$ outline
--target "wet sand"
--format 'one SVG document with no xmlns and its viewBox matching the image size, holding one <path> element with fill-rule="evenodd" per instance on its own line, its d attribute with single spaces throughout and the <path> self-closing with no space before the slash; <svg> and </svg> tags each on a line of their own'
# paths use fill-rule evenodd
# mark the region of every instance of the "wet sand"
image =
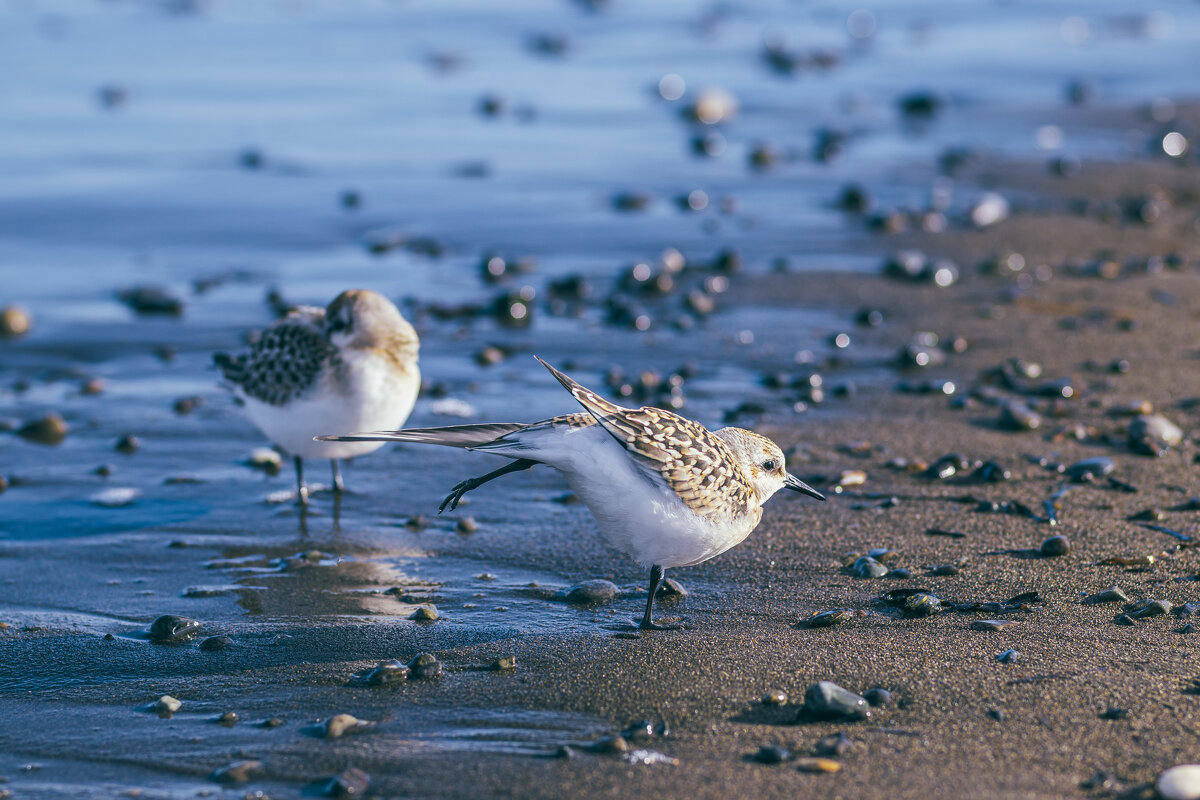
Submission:
<svg viewBox="0 0 1200 800">
<path fill-rule="evenodd" d="M 398 447 L 347 476 L 385 475 L 368 491 L 347 497 L 337 525 L 326 494 L 300 534 L 290 505 L 257 505 L 250 529 L 207 519 L 103 537 L 58 552 L 51 542 L 6 542 L 0 562 L 0 597 L 10 609 L 39 607 L 39 594 L 61 596 L 60 574 L 78 583 L 79 606 L 0 631 L 0 673 L 8 723 L 0 733 L 0 771 L 15 796 L 77 796 L 139 789 L 143 796 L 193 796 L 219 788 L 206 777 L 232 760 L 255 758 L 264 772 L 234 792 L 261 789 L 274 797 L 311 793 L 348 765 L 368 771 L 378 796 L 587 796 L 1060 797 L 1135 794 L 1167 766 L 1191 761 L 1199 734 L 1193 640 L 1173 614 L 1115 625 L 1123 606 L 1081 604 L 1083 596 L 1118 585 L 1130 600 L 1198 601 L 1196 551 L 1128 519 L 1149 507 L 1165 510 L 1158 525 L 1200 536 L 1188 500 L 1200 493 L 1190 440 L 1157 458 L 1131 452 L 1118 406 L 1143 400 L 1189 431 L 1200 391 L 1192 326 L 1200 309 L 1192 167 L 1149 162 L 1089 165 L 1074 182 L 1046 184 L 1031 166 L 982 164 L 975 179 L 1035 190 L 1045 206 L 987 229 L 879 238 L 880 251 L 912 246 L 958 261 L 963 278 L 948 289 L 863 275 L 783 273 L 739 278 L 726 302 L 834 311 L 855 343 L 824 370 L 829 385 L 867 367 L 888 375 L 787 422 L 769 417 L 757 427 L 790 449 L 789 469 L 830 492 L 829 503 L 778 496 L 749 540 L 718 559 L 673 573 L 690 594 L 661 604 L 661 615 L 684 617 L 684 630 L 638 634 L 630 625 L 642 604 L 640 570 L 600 545 L 582 508 L 555 502 L 565 489 L 548 470 L 518 475 L 476 493 L 462 511 L 479 521 L 480 531 L 464 537 L 443 521 L 413 532 L 402 524 L 459 477 L 483 470 L 479 459 L 434 451 L 421 475 L 402 472 L 413 450 Z M 1044 414 L 1037 431 L 1006 432 L 987 396 L 958 405 L 988 370 L 1014 357 L 1042 365 L 1031 386 L 1068 376 L 1072 398 L 1024 397 Z M 997 602 L 1034 590 L 1041 598 L 1003 616 L 1015 623 L 999 632 L 973 630 L 970 624 L 998 613 L 956 611 L 908 619 L 878 600 L 887 590 L 918 587 L 953 603 Z M 861 722 L 796 722 L 806 686 L 827 679 L 855 691 L 886 687 L 895 701 Z M 1033 460 L 1069 463 L 1098 455 L 1114 459 L 1116 483 L 1075 484 L 1059 503 L 1057 526 L 1024 515 L 976 512 L 980 501 L 1019 501 L 1035 512 L 1068 480 Z M 1073 194 L 1099 201 L 1138 195 L 1152 182 L 1171 191 L 1176 203 L 1153 227 L 1066 211 Z M 223 651 L 147 643 L 133 635 L 159 613 L 184 613 L 234 641 Z M 887 465 L 893 458 L 933 462 L 951 451 L 1009 468 L 1011 481 L 937 480 Z M 801 757 L 837 730 L 853 740 L 835 775 L 752 761 L 760 745 L 781 745 Z M 639 764 L 593 751 L 591 743 L 643 718 L 666 724 L 669 733 L 632 746 L 665 754 L 676 763 Z M 380 659 L 405 659 L 434 652 L 447 671 L 439 678 L 378 688 L 348 684 Z M 886 363 L 919 330 L 968 343 L 939 366 L 904 370 Z M 545 597 L 573 580 L 609 578 L 627 590 L 614 602 L 581 610 Z M 891 548 L 913 577 L 862 579 L 848 574 L 846 554 Z M 1053 268 L 1024 288 L 1019 277 L 987 274 L 976 265 L 1007 251 Z M 363 732 L 324 741 L 301 729 L 341 711 L 378 724 Z M 857 616 L 830 629 L 796 627 L 815 611 L 850 608 Z M 1104 254 L 1131 267 L 1114 278 L 1084 276 L 1086 262 Z M 170 720 L 133 709 L 166 693 L 184 701 Z M 955 395 L 896 392 L 897 382 L 954 381 Z M 1036 548 L 1053 533 L 1070 538 L 1068 555 L 1042 558 Z M 435 602 L 442 619 L 423 625 L 404 618 L 425 599 Z M 882 309 L 887 323 L 875 329 L 852 324 L 862 307 Z M 790 370 L 787 352 L 761 353 L 754 368 Z M 843 470 L 863 470 L 867 481 L 838 492 L 830 485 Z M 1171 254 L 1178 265 L 1144 275 L 1144 257 Z M 1105 558 L 1156 558 L 1149 568 L 1099 564 Z M 787 706 L 764 706 L 759 698 L 773 688 L 788 692 Z M 509 654 L 519 666 L 508 673 L 483 668 Z M 230 728 L 212 722 L 228 710 L 242 719 Z M 928 568 L 948 563 L 958 574 L 932 576 Z M 101 606 L 109 616 L 89 618 L 76 610 Z M 1021 654 L 1013 664 L 996 659 L 1010 647 Z M 1084 789 L 1098 772 L 1112 781 Z"/>
</svg>

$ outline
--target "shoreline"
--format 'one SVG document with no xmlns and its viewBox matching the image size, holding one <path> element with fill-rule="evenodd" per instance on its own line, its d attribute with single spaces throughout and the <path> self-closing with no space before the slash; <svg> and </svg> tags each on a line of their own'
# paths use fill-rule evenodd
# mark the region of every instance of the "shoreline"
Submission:
<svg viewBox="0 0 1200 800">
<path fill-rule="evenodd" d="M 47 684 L 10 691 L 12 723 L 0 734 L 1 770 L 15 796 L 53 792 L 53 771 L 79 790 L 92 764 L 101 764 L 114 791 L 140 787 L 144 796 L 196 796 L 213 770 L 245 756 L 261 760 L 263 775 L 244 786 L 284 796 L 312 790 L 351 764 L 369 772 L 378 795 L 499 796 L 520 785 L 527 796 L 662 794 L 920 798 L 1120 796 L 1150 784 L 1163 768 L 1193 760 L 1200 701 L 1186 691 L 1198 669 L 1192 638 L 1173 614 L 1116 625 L 1122 606 L 1081 604 L 1082 597 L 1118 584 L 1132 600 L 1162 598 L 1176 607 L 1198 599 L 1196 551 L 1130 517 L 1160 508 L 1158 525 L 1200 537 L 1188 499 L 1200 495 L 1195 444 L 1186 440 L 1155 459 L 1129 450 L 1127 406 L 1142 400 L 1186 431 L 1195 427 L 1200 378 L 1189 328 L 1200 314 L 1196 200 L 1177 192 L 1165 215 L 1153 226 L 1064 213 L 1016 214 L 991 228 L 877 239 L 889 249 L 917 248 L 958 261 L 963 278 L 948 289 L 859 275 L 776 274 L 740 279 L 724 301 L 839 310 L 854 341 L 826 376 L 854 369 L 857 349 L 898 354 L 919 330 L 967 343 L 938 366 L 895 371 L 896 381 L 861 387 L 795 418 L 759 427 L 789 449 L 789 470 L 825 491 L 847 469 L 866 473 L 824 504 L 776 498 L 748 541 L 711 562 L 671 573 L 690 593 L 659 612 L 688 618 L 686 631 L 633 632 L 639 569 L 601 546 L 585 510 L 552 502 L 564 489 L 546 470 L 515 477 L 464 508 L 480 521 L 480 532 L 465 538 L 437 518 L 422 532 L 402 528 L 414 505 L 403 495 L 349 497 L 351 520 L 372 519 L 343 530 L 319 513 L 299 537 L 289 508 L 275 510 L 254 537 L 188 523 L 91 542 L 93 577 L 117 573 L 126 536 L 158 539 L 142 586 L 203 620 L 206 608 L 248 614 L 244 624 L 223 627 L 235 645 L 218 654 L 58 629 L 0 631 L 4 663 L 47 676 Z M 994 603 L 1033 590 L 1043 599 L 1007 616 L 1017 623 L 997 633 L 970 628 L 988 612 L 950 611 L 921 619 L 905 619 L 877 599 L 888 589 L 924 587 L 951 603 Z M 897 701 L 863 723 L 796 722 L 805 687 L 823 679 L 852 689 L 888 688 Z M 760 746 L 781 745 L 802 757 L 839 730 L 852 740 L 837 774 L 811 774 L 750 759 Z M 388 687 L 352 687 L 352 676 L 387 658 L 405 659 L 432 651 L 447 667 L 443 678 Z M 671 733 L 636 744 L 678 761 L 643 765 L 589 750 L 590 744 L 640 719 L 668 722 Z M 930 462 L 953 452 L 1008 468 L 1011 481 L 933 480 L 889 461 Z M 1160 179 L 1160 164 L 1099 167 L 1080 188 L 1114 203 Z M 584 611 L 545 600 L 565 577 L 609 579 L 631 588 L 612 603 Z M 845 569 L 846 553 L 893 549 L 910 579 L 860 579 Z M 1075 484 L 1031 459 L 1070 463 L 1095 457 L 1113 458 L 1120 483 Z M 1020 252 L 1028 265 L 1050 264 L 1049 280 L 979 274 L 977 265 L 1003 252 Z M 363 733 L 331 741 L 305 735 L 301 728 L 341 711 L 378 724 Z M 1028 515 L 977 512 L 980 502 L 1019 503 L 1037 512 L 1064 485 L 1057 526 Z M 997 396 L 1024 403 L 1041 418 L 1036 430 L 1004 431 Z M 985 376 L 1014 357 L 1041 365 L 1041 375 L 999 387 Z M 184 711 L 168 721 L 132 710 L 166 692 L 184 701 Z M 522 608 L 549 606 L 562 631 L 529 632 L 521 623 Z M 850 608 L 853 619 L 828 629 L 796 628 L 799 620 L 832 608 Z M 429 600 L 443 617 L 428 626 L 403 621 L 406 610 Z M 949 381 L 955 394 L 897 392 L 894 384 Z M 330 623 L 343 592 L 345 610 L 368 608 L 372 622 Z M 1043 538 L 1067 535 L 1071 552 L 1052 559 L 1038 553 Z M 144 624 L 139 614 L 115 605 L 111 625 L 129 632 Z M 852 324 L 859 308 L 879 308 L 887 321 L 876 329 Z M 429 471 L 478 469 L 479 464 L 438 455 Z M 510 654 L 518 660 L 512 675 L 475 668 Z M 210 597 L 180 598 L 186 585 L 227 585 Z M 307 565 L 296 555 L 315 550 L 338 556 L 329 566 Z M 1182 265 L 1145 270 L 1145 257 L 1173 253 Z M 1087 264 L 1110 249 L 1118 278 Z M 778 709 L 759 702 L 773 688 L 791 699 Z M 53 752 L 87 752 L 86 760 L 56 765 Z M 228 729 L 210 721 L 231 709 L 243 720 Z M 1070 399 L 1043 389 L 1061 377 L 1072 388 Z M 1099 562 L 1156 556 L 1149 568 Z M 413 485 L 423 497 L 446 480 L 428 477 Z M 17 580 L 17 558 L 4 558 L 4 579 Z M 490 606 L 482 619 L 463 612 L 467 603 Z M 54 674 L 86 676 L 78 686 L 53 681 Z M 53 563 L 53 547 L 25 545 Z M 1186 184 L 1197 170 L 1169 165 Z M 1008 648 L 1022 654 L 1013 664 L 996 660 Z M 255 722 L 276 717 L 283 725 L 264 729 Z"/>
</svg>

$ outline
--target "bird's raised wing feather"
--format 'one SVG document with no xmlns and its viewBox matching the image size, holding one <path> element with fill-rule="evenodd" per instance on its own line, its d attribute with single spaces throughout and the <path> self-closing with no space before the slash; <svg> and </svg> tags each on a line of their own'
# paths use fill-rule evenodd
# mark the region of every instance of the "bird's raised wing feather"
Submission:
<svg viewBox="0 0 1200 800">
<path fill-rule="evenodd" d="M 611 403 L 538 358 L 541 362 L 576 399 L 626 450 L 636 463 L 660 477 L 694 513 L 708 517 L 728 512 L 738 517 L 756 505 L 754 492 L 727 445 L 702 425 L 665 410 L 649 407 L 627 409 Z"/>
</svg>

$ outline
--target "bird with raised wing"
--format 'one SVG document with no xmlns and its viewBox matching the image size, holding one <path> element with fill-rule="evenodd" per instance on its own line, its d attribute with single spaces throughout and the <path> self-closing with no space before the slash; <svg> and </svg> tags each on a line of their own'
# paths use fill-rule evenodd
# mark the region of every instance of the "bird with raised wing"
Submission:
<svg viewBox="0 0 1200 800">
<path fill-rule="evenodd" d="M 763 504 L 782 487 L 824 500 L 821 494 L 786 471 L 784 454 L 774 442 L 747 429 L 728 427 L 714 431 L 672 412 L 652 407 L 628 409 L 607 401 L 539 358 L 542 363 L 585 410 L 529 424 L 498 423 L 318 436 L 321 441 L 352 442 L 398 441 L 452 446 L 507 457 L 512 462 L 488 474 L 458 483 L 440 507 L 452 510 L 464 494 L 500 476 L 544 464 L 557 469 L 594 516 L 604 540 L 650 570 L 649 595 L 640 627 L 658 629 L 652 618 L 654 601 L 667 568 L 695 565 L 719 555 L 744 540 L 760 522 Z"/>
<path fill-rule="evenodd" d="M 268 327 L 249 351 L 235 356 L 218 352 L 213 358 L 252 422 L 271 440 L 295 459 L 298 501 L 303 505 L 309 501 L 303 471 L 303 458 L 328 458 L 332 461 L 333 489 L 337 492 L 344 490 L 338 461 L 372 452 L 383 445 L 383 441 L 325 442 L 313 440 L 317 434 L 343 425 L 361 429 L 402 427 L 413 407 L 421 384 L 418 363 L 419 340 L 416 332 L 390 300 L 370 290 L 345 290 L 324 309 L 302 305 Z"/>
</svg>

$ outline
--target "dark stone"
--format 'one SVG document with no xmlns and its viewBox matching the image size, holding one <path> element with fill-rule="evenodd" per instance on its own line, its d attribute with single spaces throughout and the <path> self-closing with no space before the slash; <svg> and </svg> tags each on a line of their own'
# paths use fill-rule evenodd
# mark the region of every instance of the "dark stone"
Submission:
<svg viewBox="0 0 1200 800">
<path fill-rule="evenodd" d="M 778 746 L 762 746 L 755 755 L 754 759 L 760 763 L 769 764 L 777 764 L 785 762 L 790 758 L 790 752 L 785 748 Z"/>
<path fill-rule="evenodd" d="M 1062 535 L 1057 535 L 1048 538 L 1043 541 L 1040 548 L 1041 554 L 1046 557 L 1057 557 L 1069 553 L 1070 549 L 1070 543 L 1067 537 Z"/>
<path fill-rule="evenodd" d="M 173 615 L 163 615 L 154 620 L 149 629 L 149 636 L 153 641 L 161 643 L 176 643 L 186 641 L 195 636 L 203 625 L 195 620 Z"/>
<path fill-rule="evenodd" d="M 831 719 L 862 720 L 870 717 L 870 706 L 866 699 L 829 681 L 821 681 L 806 689 L 804 711 L 808 716 L 818 719 Z"/>
</svg>

